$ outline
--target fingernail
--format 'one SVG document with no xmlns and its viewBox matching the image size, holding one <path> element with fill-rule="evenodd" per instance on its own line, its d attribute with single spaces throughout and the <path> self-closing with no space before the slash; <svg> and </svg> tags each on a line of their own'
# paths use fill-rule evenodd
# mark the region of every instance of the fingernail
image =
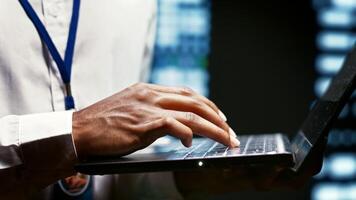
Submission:
<svg viewBox="0 0 356 200">
<path fill-rule="evenodd" d="M 188 147 L 188 148 L 192 146 L 192 139 L 188 139 L 190 140 L 185 140 L 186 147 Z"/>
<path fill-rule="evenodd" d="M 188 143 L 188 147 L 191 147 L 192 145 L 192 141 L 191 139 Z"/>
<path fill-rule="evenodd" d="M 227 119 L 224 113 L 220 110 L 218 110 L 218 115 L 225 121 L 227 121 Z"/>
<path fill-rule="evenodd" d="M 229 128 L 229 132 L 230 136 L 232 136 L 236 138 L 237 136 L 235 132 L 232 128 Z"/>
<path fill-rule="evenodd" d="M 230 140 L 233 147 L 236 147 L 240 146 L 240 141 L 235 137 L 230 137 Z"/>
</svg>

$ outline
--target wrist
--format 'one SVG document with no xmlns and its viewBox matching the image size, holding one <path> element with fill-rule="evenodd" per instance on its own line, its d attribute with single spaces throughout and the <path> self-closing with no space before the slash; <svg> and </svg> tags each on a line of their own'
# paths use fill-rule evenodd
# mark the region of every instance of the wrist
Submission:
<svg viewBox="0 0 356 200">
<path fill-rule="evenodd" d="M 80 160 L 84 160 L 86 159 L 88 155 L 88 151 L 86 148 L 87 144 L 86 146 L 85 132 L 83 124 L 81 121 L 82 117 L 81 116 L 80 111 L 74 111 L 72 117 L 72 132 L 73 142 L 77 157 Z"/>
</svg>

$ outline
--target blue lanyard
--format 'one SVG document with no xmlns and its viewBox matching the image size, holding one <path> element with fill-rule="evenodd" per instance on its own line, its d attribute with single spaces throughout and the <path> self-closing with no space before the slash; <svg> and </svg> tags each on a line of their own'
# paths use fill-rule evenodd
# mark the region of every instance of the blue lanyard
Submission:
<svg viewBox="0 0 356 200">
<path fill-rule="evenodd" d="M 28 1 L 29 0 L 19 0 L 20 3 L 28 16 L 33 23 L 38 33 L 48 49 L 59 70 L 63 82 L 64 82 L 66 91 L 65 98 L 65 106 L 66 110 L 75 108 L 74 100 L 72 95 L 70 82 L 71 80 L 71 73 L 75 42 L 76 38 L 78 23 L 80 4 L 80 0 L 73 0 L 73 4 L 72 15 L 70 24 L 69 33 L 64 59 L 62 59 L 54 43 L 48 33 L 45 27 L 32 7 Z"/>
</svg>

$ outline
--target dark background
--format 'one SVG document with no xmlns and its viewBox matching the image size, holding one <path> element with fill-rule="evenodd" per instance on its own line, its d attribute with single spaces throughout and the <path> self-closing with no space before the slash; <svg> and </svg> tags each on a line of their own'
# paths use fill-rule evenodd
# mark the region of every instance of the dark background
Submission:
<svg viewBox="0 0 356 200">
<path fill-rule="evenodd" d="M 229 123 L 238 134 L 276 132 L 282 132 L 294 135 L 306 115 L 311 102 L 314 98 L 313 86 L 316 75 L 314 71 L 314 61 L 316 52 L 315 41 L 316 29 L 315 14 L 310 0 L 271 0 L 267 1 L 255 0 L 213 0 L 212 5 L 212 50 L 210 58 L 209 71 L 211 77 L 210 84 L 210 98 L 219 105 L 227 116 Z M 243 192 L 235 194 L 228 194 L 217 199 L 306 199 L 310 198 L 308 184 L 304 187 L 295 191 Z"/>
<path fill-rule="evenodd" d="M 294 133 L 307 113 L 310 102 L 314 99 L 313 84 L 315 79 L 314 64 L 314 58 L 316 53 L 315 42 L 315 34 L 316 28 L 314 12 L 308 0 L 271 0 L 267 1 L 253 0 L 220 0 L 212 2 L 212 49 L 209 67 L 211 77 L 210 86 L 210 96 L 223 110 L 228 117 L 230 124 L 240 133 L 261 132 L 272 132 L 279 131 Z"/>
</svg>

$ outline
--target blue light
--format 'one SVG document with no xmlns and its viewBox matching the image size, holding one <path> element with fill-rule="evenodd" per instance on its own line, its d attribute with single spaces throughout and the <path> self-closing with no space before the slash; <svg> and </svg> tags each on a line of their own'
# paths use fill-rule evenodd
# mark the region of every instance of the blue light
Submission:
<svg viewBox="0 0 356 200">
<path fill-rule="evenodd" d="M 349 10 L 353 10 L 356 9 L 356 1 L 354 0 L 331 0 L 332 4 L 336 7 Z"/>
<path fill-rule="evenodd" d="M 158 69 L 154 69 L 151 76 L 152 76 L 152 78 L 155 82 L 157 84 L 169 86 L 183 86 L 185 82 L 184 73 L 184 71 L 179 69 L 179 67 L 175 66 L 168 66 L 166 67 L 161 67 Z"/>
<path fill-rule="evenodd" d="M 185 86 L 187 82 L 188 84 L 189 82 L 189 87 L 201 94 L 205 95 L 208 94 L 208 88 L 206 87 L 206 83 L 209 79 L 209 75 L 208 75 L 207 71 L 202 68 L 194 68 L 187 70 L 180 70 L 180 68 L 176 66 L 166 66 L 168 67 L 161 68 L 158 70 L 153 70 L 152 75 L 151 75 L 153 80 L 154 79 L 156 84 L 164 85 L 169 86 Z"/>
<path fill-rule="evenodd" d="M 311 196 L 313 200 L 352 200 L 356 199 L 356 184 L 347 184 L 327 183 L 322 183 L 318 185 L 317 185 L 312 189 L 312 193 Z"/>
<path fill-rule="evenodd" d="M 325 26 L 343 27 L 347 27 L 353 25 L 353 21 L 354 23 L 352 12 L 339 9 L 326 9 L 322 11 L 321 11 L 318 16 L 319 23 Z"/>
<path fill-rule="evenodd" d="M 344 60 L 344 56 L 334 55 L 321 55 L 316 58 L 316 67 L 317 71 L 321 74 L 325 74 L 329 75 L 332 74 L 332 75 L 337 73 L 340 69 L 342 66 Z"/>
<path fill-rule="evenodd" d="M 340 113 L 338 117 L 340 119 L 344 119 L 345 118 L 349 115 L 350 111 L 350 106 L 349 105 L 345 105 L 341 112 Z"/>
<path fill-rule="evenodd" d="M 313 200 L 349 200 L 356 199 L 356 184 L 347 184 L 327 183 L 322 183 L 320 184 L 315 186 L 312 191 L 311 196 Z"/>
<path fill-rule="evenodd" d="M 206 0 L 180 0 L 181 3 L 194 5 L 198 5 L 204 2 Z M 173 0 L 169 0 L 171 1 Z"/>
<path fill-rule="evenodd" d="M 205 84 L 209 81 L 209 76 L 207 71 L 202 68 L 196 68 L 192 70 L 188 72 L 187 71 L 185 75 L 186 77 L 186 82 L 188 82 L 190 83 L 190 87 L 195 91 L 196 91 L 201 94 L 204 95 L 208 94 L 208 89 Z"/>
<path fill-rule="evenodd" d="M 330 176 L 335 179 L 352 179 L 356 174 L 356 155 L 351 153 L 339 153 L 331 156 L 329 159 L 330 169 L 329 167 L 330 172 Z"/>
<path fill-rule="evenodd" d="M 355 146 L 356 144 L 356 131 L 351 129 L 332 129 L 329 134 L 328 141 L 328 145 L 335 147 L 339 147 L 343 146 L 344 147 L 348 147 Z"/>
<path fill-rule="evenodd" d="M 188 9 L 183 13 L 185 14 L 180 15 L 180 25 L 181 31 L 185 33 L 185 34 L 198 35 L 204 35 L 209 31 L 209 27 L 210 25 L 207 20 L 208 16 L 209 18 L 207 11 L 203 9 L 198 9 L 194 8 L 195 9 Z"/>
<path fill-rule="evenodd" d="M 343 191 L 341 189 L 338 184 L 323 183 L 323 184 L 316 185 L 312 190 L 312 199 L 315 200 L 337 200 L 341 198 L 342 194 Z"/>
<path fill-rule="evenodd" d="M 209 91 L 208 88 L 209 75 L 206 69 L 207 62 L 210 49 L 210 0 L 158 0 L 158 15 L 157 34 L 155 52 L 151 76 L 151 82 L 157 84 L 173 86 L 185 86 L 190 87 L 203 95 L 207 96 Z"/>
<path fill-rule="evenodd" d="M 349 186 L 347 194 L 348 192 L 349 195 L 349 199 L 356 199 L 356 184 L 351 184 L 353 185 Z"/>
<path fill-rule="evenodd" d="M 328 31 L 330 32 L 324 32 L 320 33 L 317 37 L 317 43 L 319 48 L 323 50 L 337 50 L 346 51 L 350 49 L 353 45 L 355 41 L 355 37 L 349 33 L 347 32 L 332 32 Z"/>
<path fill-rule="evenodd" d="M 318 78 L 315 83 L 315 88 L 314 88 L 316 96 L 321 97 L 328 88 L 330 84 L 331 80 L 331 78 L 321 77 L 322 78 Z"/>
<path fill-rule="evenodd" d="M 315 68 L 319 76 L 316 80 L 314 87 L 316 96 L 321 98 L 330 84 L 331 79 L 340 69 L 344 61 L 345 54 L 351 49 L 354 44 L 356 39 L 354 30 L 356 23 L 354 17 L 356 9 L 356 0 L 313 0 L 313 5 L 317 12 L 317 21 L 321 28 L 320 33 L 317 35 L 316 40 L 318 51 L 322 53 L 316 57 L 315 64 Z M 338 149 L 340 147 L 348 149 L 354 147 L 356 143 L 356 132 L 352 127 L 341 125 L 340 127 L 332 129 L 328 138 L 329 156 L 325 158 L 321 172 L 315 178 L 316 183 L 312 188 L 311 195 L 311 199 L 318 200 L 347 200 L 356 199 L 356 154 L 347 150 L 343 152 Z M 345 106 L 339 116 L 341 120 L 351 117 L 353 120 L 356 116 L 356 104 L 353 100 Z M 352 98 L 356 97 L 355 91 Z"/>
</svg>

